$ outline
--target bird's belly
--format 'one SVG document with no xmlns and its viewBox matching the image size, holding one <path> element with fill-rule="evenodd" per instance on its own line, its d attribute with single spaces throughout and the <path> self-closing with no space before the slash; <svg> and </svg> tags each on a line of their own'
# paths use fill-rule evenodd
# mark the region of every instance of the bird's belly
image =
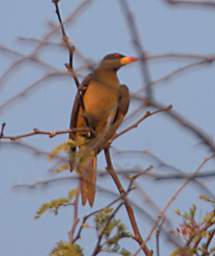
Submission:
<svg viewBox="0 0 215 256">
<path fill-rule="evenodd" d="M 112 115 L 115 115 L 117 107 L 118 99 L 118 88 L 112 88 L 105 86 L 103 86 L 95 84 L 88 87 L 88 89 L 85 94 L 84 97 L 85 106 L 86 110 L 99 126 L 100 123 L 100 125 L 105 124 Z"/>
</svg>

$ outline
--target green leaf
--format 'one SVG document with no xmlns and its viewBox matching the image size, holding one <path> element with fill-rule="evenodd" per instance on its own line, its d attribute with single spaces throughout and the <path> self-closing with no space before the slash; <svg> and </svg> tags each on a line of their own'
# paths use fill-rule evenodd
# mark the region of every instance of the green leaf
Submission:
<svg viewBox="0 0 215 256">
<path fill-rule="evenodd" d="M 76 187 L 75 189 L 71 189 L 68 193 L 68 199 L 70 200 L 76 196 L 78 191 Z"/>
<path fill-rule="evenodd" d="M 58 198 L 60 199 L 56 199 L 43 204 L 42 205 L 36 212 L 35 219 L 37 219 L 41 217 L 45 212 L 50 211 L 54 213 L 55 214 L 57 214 L 60 207 L 64 206 L 68 206 L 70 204 L 70 200 L 69 202 L 68 198 Z"/>
<path fill-rule="evenodd" d="M 65 142 L 59 145 L 52 150 L 49 154 L 49 160 L 51 160 L 55 158 L 57 156 L 62 152 L 70 153 L 68 152 L 72 151 L 70 150 L 76 146 L 76 142 L 71 139 L 70 139 Z"/>
<path fill-rule="evenodd" d="M 194 251 L 189 248 L 178 248 L 174 250 L 170 255 L 171 256 L 191 256 L 195 255 Z"/>
<path fill-rule="evenodd" d="M 118 219 L 114 217 L 112 217 L 113 209 L 111 208 L 106 208 L 101 211 L 95 215 L 96 229 L 97 230 L 99 234 L 103 234 L 103 248 L 101 248 L 101 251 L 109 252 L 114 253 L 118 253 L 119 255 L 123 255 L 128 256 L 126 255 L 131 255 L 130 252 L 121 247 L 119 243 L 121 239 L 126 238 L 128 238 L 132 236 L 127 230 L 125 226 L 120 219 Z"/>
<path fill-rule="evenodd" d="M 83 256 L 83 254 L 82 250 L 80 246 L 76 244 L 72 244 L 65 242 L 62 241 L 57 244 L 57 245 L 52 251 L 49 255 L 50 256 Z"/>
<path fill-rule="evenodd" d="M 210 197 L 207 195 L 200 195 L 199 197 L 200 199 L 210 203 L 215 204 L 215 199 L 208 198 Z"/>
<path fill-rule="evenodd" d="M 63 171 L 69 170 L 70 168 L 70 167 L 69 163 L 66 163 L 61 165 L 52 171 L 54 172 L 52 173 L 59 173 Z"/>
</svg>

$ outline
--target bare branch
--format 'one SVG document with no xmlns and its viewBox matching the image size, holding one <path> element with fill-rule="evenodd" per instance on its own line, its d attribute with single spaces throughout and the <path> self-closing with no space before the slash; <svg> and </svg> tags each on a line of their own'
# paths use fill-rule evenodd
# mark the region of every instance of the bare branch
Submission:
<svg viewBox="0 0 215 256">
<path fill-rule="evenodd" d="M 0 134 L 0 139 L 4 137 L 4 130 L 6 126 L 6 125 L 5 121 L 3 124 L 2 122 Z"/>
<path fill-rule="evenodd" d="M 166 0 L 167 3 L 173 5 L 179 5 L 191 7 L 202 7 L 211 8 L 215 8 L 215 3 L 214 1 L 200 0 Z"/>
<path fill-rule="evenodd" d="M 142 46 L 140 38 L 136 25 L 133 14 L 129 7 L 127 0 L 121 0 L 120 2 L 124 15 L 125 15 L 129 30 L 131 35 L 132 41 L 136 50 L 142 61 L 141 63 L 141 67 L 143 76 L 143 80 L 145 83 L 145 88 L 146 98 L 150 101 L 153 95 L 151 85 L 151 79 L 148 65 L 143 46 Z"/>
<path fill-rule="evenodd" d="M 133 129 L 138 127 L 144 120 L 153 115 L 163 112 L 170 111 L 172 109 L 172 105 L 170 105 L 168 106 L 163 108 L 152 112 L 149 111 L 145 112 L 146 113 L 133 124 L 128 127 L 119 133 L 114 136 L 113 140 L 114 140 L 122 135 L 123 135 Z"/>
<path fill-rule="evenodd" d="M 12 136 L 0 136 L 0 140 L 7 140 L 16 141 L 20 139 L 37 135 L 45 135 L 49 137 L 50 138 L 52 138 L 56 136 L 65 134 L 76 133 L 77 131 L 82 132 L 84 132 L 89 133 L 90 129 L 88 128 L 75 128 L 71 129 L 57 130 L 48 131 L 42 130 L 35 128 L 30 132 L 28 132 L 20 135 Z"/>
<path fill-rule="evenodd" d="M 56 9 L 56 13 L 59 21 L 62 34 L 63 43 L 64 43 L 66 48 L 68 49 L 69 55 L 69 63 L 65 64 L 65 66 L 75 82 L 80 103 L 81 109 L 82 107 L 83 112 L 85 112 L 85 108 L 83 98 L 83 92 L 81 87 L 81 83 L 80 83 L 75 71 L 73 67 L 73 57 L 75 49 L 75 46 L 71 44 L 71 43 L 68 36 L 67 37 L 66 31 L 64 28 L 64 24 L 63 24 L 59 8 L 58 4 L 59 2 L 59 0 L 52 0 L 52 1 L 54 4 Z M 87 117 L 87 115 L 83 115 L 83 117 L 85 121 L 87 127 L 90 127 L 90 123 Z M 90 133 L 91 135 L 91 130 Z"/>
<path fill-rule="evenodd" d="M 167 210 L 170 206 L 176 199 L 183 189 L 189 184 L 192 179 L 193 178 L 188 178 L 176 191 L 167 202 L 165 206 L 161 212 L 160 213 L 149 234 L 147 237 L 146 241 L 148 241 L 150 240 L 152 235 L 156 229 L 159 223 L 162 222 L 163 218 L 165 218 L 165 214 Z M 204 159 L 193 173 L 192 176 L 193 176 L 200 172 L 203 167 L 211 158 L 211 156 Z"/>
<path fill-rule="evenodd" d="M 134 234 L 134 238 L 140 246 L 141 250 L 145 253 L 146 256 L 151 256 L 152 254 L 152 252 L 147 246 L 141 235 L 137 224 L 136 221 L 133 210 L 126 196 L 123 197 L 124 204 L 126 208 L 127 212 L 133 231 Z M 125 191 L 114 169 L 112 163 L 109 148 L 106 148 L 104 151 L 107 164 L 107 170 L 108 172 L 111 176 L 120 194 L 125 194 Z"/>
<path fill-rule="evenodd" d="M 105 232 L 107 228 L 111 221 L 123 205 L 123 203 L 120 203 L 115 209 L 109 217 L 100 234 L 99 234 L 97 242 L 94 250 L 92 254 L 92 256 L 94 256 L 98 255 L 101 251 L 102 247 L 101 249 L 101 243 L 102 239 L 105 234 Z"/>
<path fill-rule="evenodd" d="M 206 65 L 210 65 L 214 63 L 215 59 L 215 57 L 213 56 L 209 57 L 206 57 L 205 59 L 185 65 L 179 68 L 178 68 L 164 76 L 158 79 L 151 82 L 151 85 L 154 86 L 162 82 L 166 82 L 170 80 L 171 79 L 175 78 L 176 76 L 181 75 L 184 73 L 194 69 L 194 68 L 201 67 L 199 66 L 205 67 Z"/>
<path fill-rule="evenodd" d="M 73 205 L 73 220 L 71 229 L 68 233 L 69 240 L 72 245 L 73 242 L 75 233 L 78 226 L 79 221 L 78 212 L 78 208 L 80 192 L 79 185 L 76 190 L 77 190 L 76 193 L 75 199 L 72 205 Z"/>
<path fill-rule="evenodd" d="M 98 213 L 105 209 L 109 208 L 116 203 L 121 200 L 123 200 L 121 199 L 131 191 L 134 189 L 132 187 L 128 187 L 128 190 L 124 193 L 126 194 L 122 194 L 115 199 L 111 202 L 106 205 L 106 206 L 101 208 L 98 210 L 94 211 L 87 215 L 83 217 L 82 222 L 77 233 L 75 238 L 73 239 L 73 243 L 74 243 L 79 239 L 81 238 L 81 234 L 85 224 L 88 219 Z"/>
<path fill-rule="evenodd" d="M 45 75 L 39 79 L 33 82 L 26 88 L 14 96 L 10 98 L 6 101 L 0 105 L 0 113 L 1 113 L 10 106 L 14 104 L 18 101 L 22 99 L 27 95 L 33 91 L 33 90 L 42 85 L 42 83 L 49 81 L 51 79 L 58 77 L 64 77 L 68 76 L 68 74 L 64 72 L 52 72 Z"/>
<path fill-rule="evenodd" d="M 165 111 L 164 113 L 173 120 L 179 125 L 185 128 L 202 141 L 204 145 L 208 147 L 211 151 L 211 152 L 215 154 L 215 145 L 212 140 L 210 136 L 203 131 L 203 130 L 198 127 L 181 115 L 175 111 L 173 110 L 169 111 Z M 163 105 L 157 102 L 154 101 L 150 103 L 152 106 L 158 109 L 163 109 L 164 107 Z"/>
</svg>

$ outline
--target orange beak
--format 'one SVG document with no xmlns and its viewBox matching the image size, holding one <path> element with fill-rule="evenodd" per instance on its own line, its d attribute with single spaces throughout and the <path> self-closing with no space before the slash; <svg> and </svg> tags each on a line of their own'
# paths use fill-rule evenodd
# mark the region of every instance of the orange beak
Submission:
<svg viewBox="0 0 215 256">
<path fill-rule="evenodd" d="M 128 56 L 121 58 L 120 61 L 121 64 L 124 65 L 134 62 L 139 61 L 137 60 L 141 60 L 139 58 Z"/>
</svg>

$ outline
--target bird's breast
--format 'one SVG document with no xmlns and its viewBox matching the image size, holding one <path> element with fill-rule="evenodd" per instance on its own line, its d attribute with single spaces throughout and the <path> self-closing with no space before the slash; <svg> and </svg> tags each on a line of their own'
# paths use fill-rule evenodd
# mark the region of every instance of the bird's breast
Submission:
<svg viewBox="0 0 215 256">
<path fill-rule="evenodd" d="M 85 106 L 87 113 L 89 113 L 96 122 L 106 122 L 109 117 L 110 116 L 115 114 L 117 107 L 118 100 L 119 88 L 118 86 L 112 86 L 104 85 L 100 83 L 94 82 L 88 86 L 86 93 L 85 91 L 84 100 Z"/>
</svg>

